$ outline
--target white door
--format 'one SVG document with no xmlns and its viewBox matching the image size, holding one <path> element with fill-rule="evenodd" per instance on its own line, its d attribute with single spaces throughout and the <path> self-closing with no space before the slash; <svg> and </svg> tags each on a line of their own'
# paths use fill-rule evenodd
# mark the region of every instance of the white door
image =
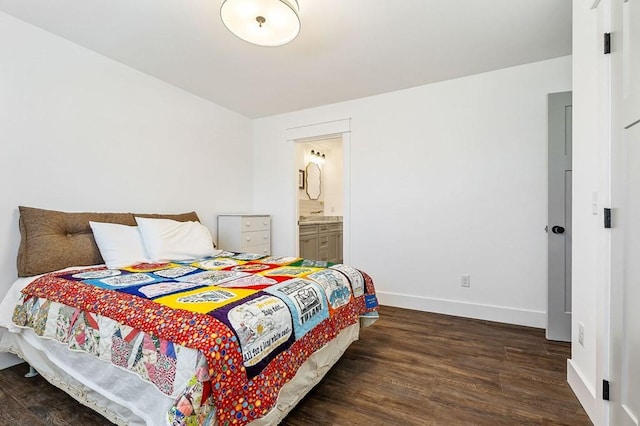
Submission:
<svg viewBox="0 0 640 426">
<path fill-rule="evenodd" d="M 612 36 L 612 58 L 611 79 L 612 101 L 612 205 L 613 209 L 611 283 L 611 332 L 610 424 L 618 426 L 637 425 L 640 414 L 640 0 L 611 0 Z"/>
<path fill-rule="evenodd" d="M 548 210 L 548 278 L 546 339 L 569 342 L 571 338 L 571 270 L 572 188 L 572 92 L 567 92 L 548 94 Z"/>
</svg>

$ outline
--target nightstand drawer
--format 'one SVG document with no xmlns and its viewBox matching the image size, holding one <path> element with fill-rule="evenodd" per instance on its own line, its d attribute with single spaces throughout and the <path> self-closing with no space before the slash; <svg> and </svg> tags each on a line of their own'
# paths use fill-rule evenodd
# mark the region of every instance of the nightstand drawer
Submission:
<svg viewBox="0 0 640 426">
<path fill-rule="evenodd" d="M 241 223 L 242 221 L 242 232 L 251 231 L 262 231 L 270 229 L 270 218 L 263 216 L 262 217 L 258 216 L 252 217 L 253 216 L 242 217 Z"/>
<path fill-rule="evenodd" d="M 243 250 L 248 247 L 270 243 L 270 231 L 254 231 L 250 232 L 242 232 L 242 246 Z"/>
<path fill-rule="evenodd" d="M 269 255 L 270 253 L 270 245 L 268 242 L 267 244 L 263 244 L 245 247 L 244 247 L 242 251 L 248 253 L 260 254 Z"/>
</svg>

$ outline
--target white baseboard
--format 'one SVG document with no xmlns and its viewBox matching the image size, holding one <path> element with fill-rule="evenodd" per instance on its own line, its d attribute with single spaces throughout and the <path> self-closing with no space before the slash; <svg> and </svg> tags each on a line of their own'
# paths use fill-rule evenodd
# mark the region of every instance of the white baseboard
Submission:
<svg viewBox="0 0 640 426">
<path fill-rule="evenodd" d="M 546 328 L 546 312 L 511 308 L 500 306 L 477 304 L 451 300 L 430 298 L 394 293 L 376 291 L 380 305 L 384 305 L 424 311 L 471 318 L 526 326 L 538 328 Z"/>
<path fill-rule="evenodd" d="M 0 370 L 8 368 L 21 363 L 24 362 L 22 359 L 15 355 L 10 353 L 0 353 Z"/>
<path fill-rule="evenodd" d="M 600 424 L 597 413 L 597 403 L 596 390 L 586 382 L 583 375 L 572 361 L 572 359 L 567 359 L 567 381 L 577 398 L 594 425 Z"/>
</svg>

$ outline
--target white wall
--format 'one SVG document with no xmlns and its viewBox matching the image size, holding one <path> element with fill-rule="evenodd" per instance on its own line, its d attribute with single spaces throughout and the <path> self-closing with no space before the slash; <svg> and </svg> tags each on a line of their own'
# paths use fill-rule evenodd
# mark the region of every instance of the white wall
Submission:
<svg viewBox="0 0 640 426">
<path fill-rule="evenodd" d="M 322 152 L 327 154 L 326 160 L 322 167 L 322 181 L 323 189 L 325 193 L 324 200 L 325 216 L 343 216 L 343 183 L 344 179 L 343 174 L 343 146 L 341 138 L 328 140 L 324 143 Z"/>
<path fill-rule="evenodd" d="M 6 15 L 0 12 L 0 138 L 3 147 L 0 156 L 0 177 L 2 184 L 0 203 L 0 285 L 0 298 L 16 278 L 16 256 L 19 240 L 17 205 L 70 211 L 197 212 L 203 222 L 215 233 L 216 213 L 223 211 L 241 211 L 251 209 L 251 148 L 251 121 L 246 118 Z"/>
<path fill-rule="evenodd" d="M 571 57 L 559 58 L 367 98 L 262 119 L 254 120 L 254 208 L 273 214 L 273 250 L 276 255 L 295 252 L 295 204 L 291 168 L 294 163 L 293 141 L 286 141 L 287 128 L 351 118 L 349 165 L 350 188 L 351 244 L 350 263 L 374 276 L 382 303 L 543 327 L 546 323 L 546 239 L 547 193 L 546 189 L 547 93 L 571 90 Z M 471 288 L 460 288 L 460 274 L 471 274 Z M 267 157 L 271 159 L 269 163 L 257 160 Z"/>
</svg>

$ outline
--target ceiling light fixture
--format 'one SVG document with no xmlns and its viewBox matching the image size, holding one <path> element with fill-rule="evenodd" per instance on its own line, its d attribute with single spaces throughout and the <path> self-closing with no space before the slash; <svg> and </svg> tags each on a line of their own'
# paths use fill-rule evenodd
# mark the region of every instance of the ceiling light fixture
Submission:
<svg viewBox="0 0 640 426">
<path fill-rule="evenodd" d="M 297 0 L 224 0 L 220 12 L 223 23 L 234 35 L 248 42 L 262 46 L 281 46 L 294 40 L 300 31 L 300 21 L 298 16 L 299 6 Z"/>
</svg>

